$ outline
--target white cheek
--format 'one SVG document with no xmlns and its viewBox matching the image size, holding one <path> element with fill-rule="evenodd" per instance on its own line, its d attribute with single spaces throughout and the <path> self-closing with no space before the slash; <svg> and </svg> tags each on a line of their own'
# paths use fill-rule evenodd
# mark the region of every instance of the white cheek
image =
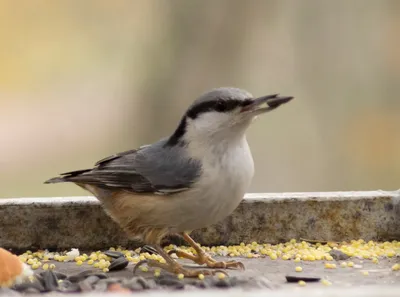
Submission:
<svg viewBox="0 0 400 297">
<path fill-rule="evenodd" d="M 216 131 L 225 126 L 226 126 L 230 119 L 230 115 L 222 113 L 214 112 L 206 112 L 197 117 L 196 119 L 192 120 L 189 119 L 187 125 L 188 130 L 187 131 L 188 134 L 201 134 Z"/>
</svg>

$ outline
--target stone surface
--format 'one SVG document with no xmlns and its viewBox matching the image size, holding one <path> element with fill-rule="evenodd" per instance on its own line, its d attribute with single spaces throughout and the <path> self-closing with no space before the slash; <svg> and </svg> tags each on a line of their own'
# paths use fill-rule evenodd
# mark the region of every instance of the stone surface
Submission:
<svg viewBox="0 0 400 297">
<path fill-rule="evenodd" d="M 215 225 L 193 232 L 194 238 L 203 245 L 225 245 L 251 241 L 275 243 L 297 238 L 338 241 L 362 238 L 366 240 L 400 240 L 400 190 L 392 192 L 379 191 L 365 192 L 288 193 L 280 194 L 248 194 L 232 215 Z M 92 197 L 71 197 L 69 198 L 36 198 L 0 199 L 0 246 L 17 250 L 46 248 L 55 249 L 65 249 L 73 247 L 84 249 L 99 249 L 118 245 L 133 247 L 142 243 L 128 241 L 122 230 L 105 214 L 97 200 Z"/>
<path fill-rule="evenodd" d="M 339 262 L 331 261 L 337 265 L 338 269 L 325 269 L 323 261 L 306 262 L 296 263 L 292 261 L 278 260 L 272 260 L 268 258 L 251 259 L 243 258 L 235 258 L 245 263 L 246 271 L 226 270 L 231 277 L 223 281 L 229 285 L 234 278 L 234 288 L 227 291 L 224 287 L 224 292 L 236 297 L 236 293 L 245 291 L 246 296 L 261 292 L 269 296 L 308 296 L 399 296 L 400 288 L 400 271 L 392 271 L 391 266 L 395 263 L 400 262 L 400 257 L 388 259 L 381 259 L 377 265 L 370 261 L 354 258 L 350 259 L 360 268 L 341 268 Z M 131 262 L 126 269 L 119 271 L 106 273 L 110 278 L 97 282 L 94 288 L 98 291 L 96 295 L 78 295 L 82 296 L 99 296 L 98 293 L 105 290 L 106 286 L 101 289 L 96 285 L 103 283 L 121 283 L 134 290 L 136 294 L 144 293 L 156 296 L 163 296 L 174 289 L 174 295 L 179 293 L 177 285 L 180 281 L 175 276 L 171 276 L 170 280 L 176 280 L 175 286 L 162 286 L 164 290 L 160 290 L 160 285 L 157 286 L 154 280 L 152 268 L 147 272 L 138 272 L 137 276 L 147 284 L 151 283 L 154 285 L 144 288 L 138 280 L 131 284 L 133 264 Z M 202 282 L 198 280 L 185 278 L 182 282 L 188 285 L 180 288 L 187 294 L 200 297 L 200 294 L 209 296 L 222 291 L 214 291 L 215 284 L 219 279 L 207 277 L 203 282 L 213 285 L 204 287 L 207 291 L 198 286 L 190 285 L 194 281 Z M 330 281 L 332 285 L 326 286 L 320 282 L 307 283 L 306 287 L 301 287 L 296 283 L 287 283 L 285 276 L 294 275 L 313 275 Z M 78 266 L 73 262 L 63 263 L 55 262 L 57 271 L 70 275 L 76 275 L 92 267 L 86 264 Z M 304 269 L 302 273 L 295 272 L 295 266 L 300 266 Z M 197 267 L 188 261 L 178 260 L 191 267 Z M 232 258 L 217 257 L 218 260 L 231 260 Z M 369 275 L 363 275 L 363 271 L 368 271 Z M 60 295 L 51 292 L 50 296 Z M 40 273 L 41 269 L 34 271 Z M 166 274 L 163 271 L 162 276 Z"/>
</svg>

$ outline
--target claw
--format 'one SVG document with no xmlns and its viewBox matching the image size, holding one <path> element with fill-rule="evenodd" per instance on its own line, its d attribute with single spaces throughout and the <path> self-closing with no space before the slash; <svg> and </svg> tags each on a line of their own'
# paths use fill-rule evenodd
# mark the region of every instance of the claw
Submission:
<svg viewBox="0 0 400 297">
<path fill-rule="evenodd" d="M 173 250 L 168 251 L 168 255 L 171 255 L 175 253 L 175 255 L 178 251 L 175 249 L 171 249 Z"/>
</svg>

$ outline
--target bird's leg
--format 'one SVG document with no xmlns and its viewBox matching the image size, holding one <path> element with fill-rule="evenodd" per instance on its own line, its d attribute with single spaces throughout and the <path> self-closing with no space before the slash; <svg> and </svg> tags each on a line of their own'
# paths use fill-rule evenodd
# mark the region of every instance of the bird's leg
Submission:
<svg viewBox="0 0 400 297">
<path fill-rule="evenodd" d="M 215 260 L 202 249 L 200 245 L 195 242 L 186 232 L 183 232 L 182 235 L 186 242 L 196 251 L 196 256 L 179 250 L 171 250 L 168 254 L 175 253 L 178 257 L 183 258 L 189 259 L 196 263 L 200 265 L 206 264 L 209 268 L 217 268 L 224 269 L 228 268 L 239 269 L 245 269 L 243 263 L 235 261 L 221 262 Z"/>
<path fill-rule="evenodd" d="M 208 275 L 215 275 L 218 271 L 200 269 L 187 269 L 174 260 L 170 255 L 163 250 L 163 248 L 158 245 L 154 245 L 154 248 L 160 256 L 161 256 L 165 259 L 166 263 L 161 263 L 155 260 L 144 260 L 137 263 L 134 268 L 133 272 L 134 274 L 139 266 L 145 263 L 151 267 L 156 267 L 165 270 L 174 274 L 182 274 L 186 277 L 198 277 L 199 274 Z M 225 274 L 227 274 L 223 271 L 219 271 Z"/>
</svg>

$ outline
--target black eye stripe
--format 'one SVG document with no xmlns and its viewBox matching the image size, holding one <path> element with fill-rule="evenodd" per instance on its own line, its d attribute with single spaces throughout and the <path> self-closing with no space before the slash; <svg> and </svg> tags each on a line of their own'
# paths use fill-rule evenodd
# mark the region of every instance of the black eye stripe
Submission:
<svg viewBox="0 0 400 297">
<path fill-rule="evenodd" d="M 214 111 L 221 112 L 227 112 L 232 110 L 238 107 L 239 106 L 244 106 L 249 104 L 253 100 L 249 99 L 243 100 L 231 99 L 227 99 L 223 100 L 221 99 L 217 99 L 219 100 L 205 101 L 200 103 L 192 107 L 188 110 L 186 114 L 189 118 L 194 119 L 204 112 Z"/>
</svg>

